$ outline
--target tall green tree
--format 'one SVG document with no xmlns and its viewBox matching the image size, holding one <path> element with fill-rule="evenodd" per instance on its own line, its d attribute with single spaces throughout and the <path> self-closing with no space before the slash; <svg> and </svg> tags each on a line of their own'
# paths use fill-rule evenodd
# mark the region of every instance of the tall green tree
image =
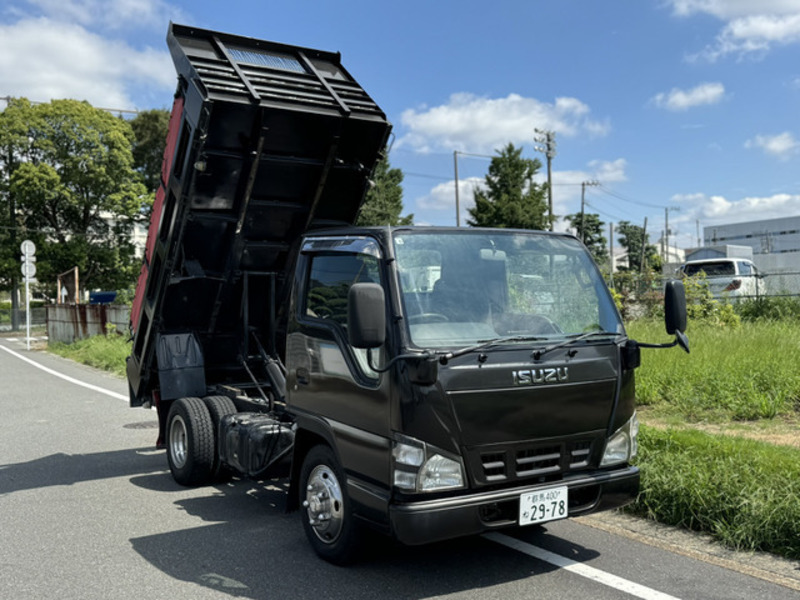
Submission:
<svg viewBox="0 0 800 600">
<path fill-rule="evenodd" d="M 626 221 L 620 221 L 616 229 L 620 237 L 620 244 L 626 249 L 628 257 L 628 266 L 627 270 L 634 271 L 638 271 L 642 262 L 642 257 L 643 251 L 645 256 L 644 268 L 660 268 L 661 262 L 656 246 L 649 244 L 649 234 L 646 234 L 644 228 Z"/>
<path fill-rule="evenodd" d="M 467 223 L 472 226 L 504 228 L 536 229 L 541 230 L 549 229 L 549 222 L 547 196 L 547 184 L 536 184 L 533 179 L 542 166 L 538 159 L 522 158 L 522 149 L 510 143 L 492 158 L 485 180 L 485 189 L 476 188 L 474 193 L 475 199 L 475 206 L 469 209 L 470 218 Z"/>
<path fill-rule="evenodd" d="M 134 170 L 132 153 L 133 133 L 129 123 L 87 103 L 71 100 L 56 100 L 46 104 L 32 105 L 24 100 L 14 100 L 0 116 L 0 131 L 8 132 L 0 143 L 8 154 L 6 160 L 0 163 L 2 169 L 4 212 L 10 216 L 13 208 L 17 240 L 29 238 L 37 244 L 37 278 L 51 289 L 56 275 L 77 266 L 79 270 L 83 289 L 117 289 L 129 286 L 134 279 L 139 261 L 135 259 L 131 235 L 134 222 L 142 218 L 151 200 L 139 174 Z"/>
<path fill-rule="evenodd" d="M 413 213 L 402 217 L 403 205 L 402 197 L 403 193 L 402 183 L 403 175 L 401 169 L 391 168 L 388 158 L 384 155 L 377 164 L 373 176 L 373 185 L 367 193 L 356 222 L 360 226 L 375 226 L 386 225 L 390 226 L 409 225 L 413 223 Z"/>
<path fill-rule="evenodd" d="M 565 218 L 576 232 L 576 236 L 583 241 L 595 260 L 600 265 L 605 264 L 608 260 L 608 244 L 606 239 L 603 234 L 605 223 L 600 220 L 600 215 L 593 213 L 576 213 L 574 214 L 566 215 Z"/>
<path fill-rule="evenodd" d="M 134 134 L 134 139 L 132 148 L 133 168 L 141 174 L 145 185 L 150 193 L 155 193 L 160 184 L 162 163 L 168 129 L 170 113 L 163 109 L 154 109 L 138 113 L 136 117 L 129 121 Z"/>
</svg>

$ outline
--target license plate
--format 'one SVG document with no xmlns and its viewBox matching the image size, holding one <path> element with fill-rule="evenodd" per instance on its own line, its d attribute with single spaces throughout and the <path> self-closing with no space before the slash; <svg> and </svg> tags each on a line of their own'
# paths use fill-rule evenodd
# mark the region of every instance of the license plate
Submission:
<svg viewBox="0 0 800 600">
<path fill-rule="evenodd" d="M 519 520 L 520 525 L 536 524 L 568 517 L 568 486 L 559 487 L 523 493 L 520 497 Z"/>
</svg>

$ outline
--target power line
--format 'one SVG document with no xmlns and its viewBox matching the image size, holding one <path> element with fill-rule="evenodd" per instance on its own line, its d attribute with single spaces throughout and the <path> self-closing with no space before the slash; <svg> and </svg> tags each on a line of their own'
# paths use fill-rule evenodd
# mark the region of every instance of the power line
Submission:
<svg viewBox="0 0 800 600">
<path fill-rule="evenodd" d="M 640 206 L 645 206 L 651 208 L 656 208 L 661 209 L 668 208 L 664 205 L 660 205 L 652 204 L 646 202 L 635 200 L 625 197 L 611 190 L 601 183 L 599 186 L 599 189 L 608 195 L 628 203 L 633 204 Z"/>
<path fill-rule="evenodd" d="M 97 107 L 92 105 L 95 109 L 101 110 L 112 113 L 120 113 L 133 114 L 137 115 L 141 112 L 139 110 L 131 109 L 123 109 L 111 108 Z M 11 100 L 15 98 L 11 96 L 0 96 L 0 100 L 5 101 L 7 105 L 10 104 Z M 49 102 L 27 100 L 33 105 L 49 104 Z"/>
<path fill-rule="evenodd" d="M 423 178 L 441 180 L 448 181 L 452 179 L 451 177 L 447 177 L 438 175 L 419 173 L 403 171 L 401 170 L 404 176 L 407 176 Z"/>
<path fill-rule="evenodd" d="M 626 220 L 627 219 L 602 211 L 588 201 L 585 201 L 586 206 L 591 208 L 601 215 L 618 222 Z"/>
</svg>

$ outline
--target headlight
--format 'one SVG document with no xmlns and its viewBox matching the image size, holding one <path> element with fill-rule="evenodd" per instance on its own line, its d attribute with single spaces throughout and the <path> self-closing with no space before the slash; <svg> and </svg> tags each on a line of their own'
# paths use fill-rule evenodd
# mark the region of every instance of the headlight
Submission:
<svg viewBox="0 0 800 600">
<path fill-rule="evenodd" d="M 407 436 L 396 434 L 392 453 L 393 457 L 393 483 L 396 488 L 413 492 L 434 492 L 465 487 L 465 481 L 463 465 L 458 457 L 450 457 L 444 452 L 423 442 Z"/>
<path fill-rule="evenodd" d="M 600 464 L 601 467 L 610 466 L 628 462 L 636 456 L 638 451 L 638 441 L 639 423 L 635 412 L 630 420 L 613 434 L 607 441 L 603 457 Z"/>
</svg>

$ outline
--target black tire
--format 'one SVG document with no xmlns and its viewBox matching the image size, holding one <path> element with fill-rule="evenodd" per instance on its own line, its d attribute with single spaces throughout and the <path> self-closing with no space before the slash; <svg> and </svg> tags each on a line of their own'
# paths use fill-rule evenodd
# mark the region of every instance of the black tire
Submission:
<svg viewBox="0 0 800 600">
<path fill-rule="evenodd" d="M 332 450 L 327 445 L 319 445 L 312 448 L 305 457 L 301 470 L 300 487 L 301 517 L 306 535 L 318 556 L 333 564 L 343 565 L 351 563 L 356 556 L 360 540 L 360 533 L 353 517 L 351 504 L 346 489 L 346 478 Z"/>
<path fill-rule="evenodd" d="M 168 461 L 172 475 L 176 482 L 185 486 L 199 486 L 211 482 L 215 453 L 214 431 L 210 414 L 202 399 L 193 398 L 181 398 L 173 402 L 167 419 L 166 434 L 166 445 Z"/>
<path fill-rule="evenodd" d="M 237 410 L 235 405 L 231 399 L 225 396 L 208 396 L 203 399 L 212 421 L 214 440 L 214 458 L 211 476 L 216 480 L 221 481 L 229 479 L 232 475 L 232 471 L 220 463 L 220 445 L 221 444 L 219 424 L 223 417 L 230 414 L 235 414 Z"/>
</svg>

